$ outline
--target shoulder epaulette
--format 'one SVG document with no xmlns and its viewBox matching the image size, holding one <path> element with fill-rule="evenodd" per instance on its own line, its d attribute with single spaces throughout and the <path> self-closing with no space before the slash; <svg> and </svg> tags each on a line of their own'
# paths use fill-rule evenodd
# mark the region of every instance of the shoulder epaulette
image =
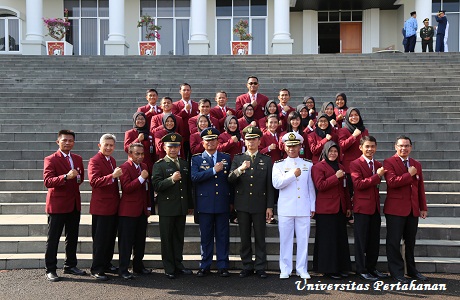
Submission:
<svg viewBox="0 0 460 300">
<path fill-rule="evenodd" d="M 164 158 L 161 158 L 157 160 L 156 163 L 163 161 L 164 161 Z"/>
<path fill-rule="evenodd" d="M 229 153 L 225 152 L 221 152 L 219 153 L 225 154 L 231 156 Z"/>
<path fill-rule="evenodd" d="M 276 163 L 284 161 L 284 159 L 281 159 L 276 161 L 274 162 Z"/>
<path fill-rule="evenodd" d="M 260 154 L 265 156 L 271 158 L 270 155 L 261 153 Z"/>
<path fill-rule="evenodd" d="M 200 155 L 201 157 L 202 153 L 195 153 L 197 154 L 193 154 L 192 157 L 195 156 L 196 156 Z"/>
<path fill-rule="evenodd" d="M 312 160 L 306 158 L 302 158 L 303 160 L 308 162 L 313 163 Z"/>
<path fill-rule="evenodd" d="M 235 154 L 235 156 L 243 155 L 245 153 L 237 153 L 239 154 Z"/>
</svg>

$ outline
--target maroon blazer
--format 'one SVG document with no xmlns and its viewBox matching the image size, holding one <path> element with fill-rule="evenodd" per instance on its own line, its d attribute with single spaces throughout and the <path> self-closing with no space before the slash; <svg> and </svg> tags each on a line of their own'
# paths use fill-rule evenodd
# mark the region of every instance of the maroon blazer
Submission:
<svg viewBox="0 0 460 300">
<path fill-rule="evenodd" d="M 342 212 L 345 213 L 352 208 L 349 192 L 347 187 L 343 187 L 346 182 L 345 176 L 339 179 L 336 176 L 336 171 L 324 160 L 312 166 L 312 179 L 317 190 L 316 199 L 316 214 L 335 214 L 339 212 L 340 207 L 342 208 Z M 340 169 L 343 169 L 343 165 L 339 164 Z"/>
<path fill-rule="evenodd" d="M 202 139 L 199 132 L 196 132 L 190 135 L 190 150 L 192 155 L 204 152 L 205 150 L 203 146 Z"/>
<path fill-rule="evenodd" d="M 148 207 L 150 207 L 150 192 L 148 189 L 148 178 L 141 184 L 138 178 L 139 176 L 139 172 L 131 160 L 128 160 L 120 166 L 123 173 L 120 177 L 120 179 L 122 194 L 118 211 L 118 216 L 133 217 L 139 217 L 143 213 L 148 216 Z M 140 164 L 143 171 L 147 166 L 143 163 Z"/>
<path fill-rule="evenodd" d="M 257 103 L 257 107 L 255 108 L 254 109 L 254 118 L 257 120 L 264 118 L 265 106 L 268 101 L 269 101 L 268 97 L 262 94 L 258 93 L 257 94 L 256 99 Z M 252 102 L 251 101 L 251 99 L 248 93 L 246 93 L 241 95 L 236 98 L 236 113 L 238 118 L 241 118 L 243 116 L 242 109 L 244 104 Z"/>
<path fill-rule="evenodd" d="M 342 114 L 344 118 L 344 119 L 340 120 L 338 119 L 339 113 L 339 109 L 336 107 L 334 107 L 334 112 L 337 117 L 336 118 L 337 126 L 339 129 L 343 127 L 342 126 L 343 121 L 345 118 L 346 113 L 348 109 L 349 108 L 342 109 Z"/>
<path fill-rule="evenodd" d="M 231 135 L 228 132 L 224 132 L 219 135 L 218 139 L 219 143 L 218 148 L 217 150 L 220 152 L 224 152 L 230 154 L 232 161 L 234 156 L 235 155 L 243 152 L 244 141 L 241 141 L 235 142 L 231 139 Z"/>
<path fill-rule="evenodd" d="M 315 164 L 319 162 L 319 158 L 320 156 L 324 146 L 328 141 L 326 138 L 322 138 L 314 131 L 307 134 L 307 138 L 309 147 L 312 154 L 312 162 Z M 337 143 L 338 143 L 338 139 L 337 135 L 333 132 L 331 132 L 332 139 L 331 140 Z"/>
<path fill-rule="evenodd" d="M 219 124 L 219 128 L 218 128 L 221 133 L 224 131 L 224 123 L 227 116 L 228 115 L 224 114 L 219 106 L 214 106 L 210 111 L 210 115 L 215 118 L 218 119 Z M 225 109 L 227 111 L 231 111 L 233 115 L 237 116 L 236 115 L 236 111 L 226 106 Z"/>
<path fill-rule="evenodd" d="M 156 160 L 155 144 L 154 136 L 151 131 L 149 137 L 144 137 L 144 140 L 141 142 L 139 142 L 138 137 L 139 134 L 135 128 L 132 129 L 125 132 L 124 147 L 124 151 L 128 154 L 129 146 L 133 143 L 141 143 L 144 147 L 144 156 L 143 163 L 147 164 L 147 169 L 151 175 L 153 165 Z"/>
<path fill-rule="evenodd" d="M 44 168 L 43 172 L 44 184 L 48 189 L 46 200 L 46 207 L 45 209 L 47 214 L 64 213 L 72 212 L 75 208 L 79 211 L 81 211 L 81 198 L 79 189 L 79 185 L 84 181 L 84 170 L 82 157 L 76 154 L 70 152 L 70 153 L 74 166 L 80 176 L 80 183 L 77 183 L 77 177 L 70 179 L 64 180 L 64 175 L 68 173 L 71 169 L 67 161 L 59 150 L 58 151 L 49 156 L 45 157 L 44 162 Z"/>
<path fill-rule="evenodd" d="M 188 122 L 189 134 L 191 135 L 196 132 L 197 132 L 197 123 L 196 125 L 197 120 L 200 115 L 198 115 L 190 118 L 189 118 Z M 210 121 L 213 127 L 219 130 L 219 132 L 223 132 L 222 131 L 219 125 L 219 120 L 215 118 L 210 115 L 209 118 Z"/>
<path fill-rule="evenodd" d="M 280 121 L 282 121 L 281 127 L 282 125 L 283 129 L 283 132 L 285 128 L 286 129 L 287 120 L 289 113 L 296 110 L 296 109 L 288 105 L 289 109 L 289 111 L 285 114 L 283 114 L 283 110 L 280 104 L 278 103 L 277 105 L 279 113 L 278 116 Z"/>
<path fill-rule="evenodd" d="M 164 115 L 164 112 L 153 117 L 152 118 L 150 129 L 150 132 L 154 133 L 157 131 L 164 129 L 162 123 L 162 119 Z M 182 118 L 176 115 L 175 114 L 176 120 L 176 131 L 183 136 L 184 134 L 185 127 L 184 122 Z"/>
<path fill-rule="evenodd" d="M 192 104 L 191 113 L 187 112 L 183 110 L 185 106 L 184 101 L 180 100 L 173 103 L 173 105 L 172 112 L 177 116 L 181 117 L 183 121 L 183 125 L 184 127 L 182 131 L 183 133 L 183 137 L 185 141 L 189 141 L 190 132 L 188 124 L 188 121 L 190 118 L 199 114 L 198 106 L 198 102 L 191 101 Z"/>
<path fill-rule="evenodd" d="M 90 205 L 90 214 L 97 215 L 113 215 L 117 214 L 120 200 L 120 197 L 118 183 L 118 178 L 113 179 L 112 175 L 113 171 L 116 167 L 116 162 L 114 158 L 110 156 L 110 163 L 101 152 L 99 152 L 89 160 L 88 169 L 88 177 L 92 190 Z"/>
<path fill-rule="evenodd" d="M 350 172 L 349 166 L 352 161 L 360 157 L 362 154 L 361 150 L 359 150 L 360 141 L 361 137 L 369 135 L 367 128 L 359 136 L 355 138 L 350 131 L 346 128 L 342 128 L 338 130 L 338 143 L 340 147 L 341 153 L 341 162 L 344 166 L 345 172 L 349 174 Z"/>
<path fill-rule="evenodd" d="M 421 164 L 417 161 L 409 157 L 409 165 L 414 166 L 417 170 L 417 175 L 411 176 L 404 164 L 399 156 L 395 154 L 395 155 L 384 160 L 384 166 L 387 171 L 385 176 L 387 187 L 387 194 L 384 206 L 384 213 L 387 214 L 399 216 L 408 216 L 412 212 L 413 216 L 418 217 L 420 216 L 420 211 L 428 211 L 427 207 L 422 169 Z"/>
<path fill-rule="evenodd" d="M 267 126 L 266 121 L 267 123 L 266 116 L 257 121 L 259 129 L 263 132 L 267 131 Z M 277 133 L 279 133 L 279 134 L 286 130 L 286 125 L 285 121 L 280 119 L 279 124 L 279 125 L 277 128 Z"/>
<path fill-rule="evenodd" d="M 380 213 L 380 206 L 379 189 L 378 187 L 381 181 L 380 177 L 376 172 L 382 165 L 381 163 L 374 159 L 374 175 L 372 171 L 363 156 L 361 156 L 350 163 L 350 172 L 354 188 L 353 203 L 353 212 L 362 214 L 373 215 L 376 210 Z"/>
<path fill-rule="evenodd" d="M 278 132 L 277 134 L 278 138 L 278 142 L 276 139 L 272 134 L 271 132 L 267 130 L 268 131 L 264 132 L 260 140 L 259 151 L 263 154 L 265 154 L 271 157 L 272 163 L 276 162 L 278 160 L 282 159 L 282 153 L 280 149 L 279 148 L 279 142 L 280 138 Z M 277 145 L 275 149 L 269 151 L 268 147 L 273 143 Z"/>
<path fill-rule="evenodd" d="M 302 137 L 304 138 L 304 142 L 301 145 L 301 149 L 299 155 L 300 158 L 305 158 L 311 160 L 312 158 L 312 154 L 309 147 L 308 142 L 308 133 L 302 133 Z M 279 135 L 279 149 L 281 150 L 283 158 L 287 157 L 286 153 L 284 150 L 285 146 L 283 142 L 282 141 L 282 137 L 288 132 L 284 131 Z"/>
<path fill-rule="evenodd" d="M 147 105 L 139 107 L 137 110 L 138 112 L 142 112 L 145 114 L 146 118 L 146 123 L 149 127 L 150 129 L 151 121 L 152 117 L 163 112 L 162 109 L 162 108 L 157 105 L 156 106 L 156 110 L 154 109 L 151 113 L 150 108 L 151 110 L 150 104 L 147 104 Z"/>
<path fill-rule="evenodd" d="M 165 129 L 161 129 L 161 130 L 155 132 L 154 135 L 155 142 L 156 148 L 156 153 L 158 157 L 158 159 L 164 158 L 166 155 L 166 153 L 163 147 L 164 143 L 160 140 L 168 133 Z M 185 159 L 185 157 L 183 145 L 184 140 L 182 140 L 181 145 L 181 147 L 179 155 L 180 157 Z"/>
</svg>

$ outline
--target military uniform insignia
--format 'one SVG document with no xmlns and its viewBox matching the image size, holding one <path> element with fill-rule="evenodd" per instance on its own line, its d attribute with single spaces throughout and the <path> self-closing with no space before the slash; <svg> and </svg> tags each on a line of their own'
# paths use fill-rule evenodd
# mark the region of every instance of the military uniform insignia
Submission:
<svg viewBox="0 0 460 300">
<path fill-rule="evenodd" d="M 252 133 L 253 129 L 254 128 L 250 127 L 247 129 L 248 133 Z"/>
<path fill-rule="evenodd" d="M 173 143 L 176 139 L 176 135 L 171 135 L 171 141 L 173 141 Z"/>
</svg>

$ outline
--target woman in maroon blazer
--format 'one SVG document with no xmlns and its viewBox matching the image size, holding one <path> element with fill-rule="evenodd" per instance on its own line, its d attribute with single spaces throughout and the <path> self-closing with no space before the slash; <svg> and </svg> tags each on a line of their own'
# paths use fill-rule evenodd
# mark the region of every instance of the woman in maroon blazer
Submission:
<svg viewBox="0 0 460 300">
<path fill-rule="evenodd" d="M 124 149 L 127 154 L 129 147 L 132 143 L 141 143 L 144 147 L 144 156 L 143 163 L 147 164 L 147 169 L 150 175 L 152 170 L 153 165 L 156 160 L 155 146 L 154 141 L 154 135 L 150 131 L 146 116 L 143 112 L 136 112 L 133 116 L 133 128 L 125 132 L 124 145 Z"/>
<path fill-rule="evenodd" d="M 202 130 L 213 126 L 207 116 L 203 115 L 200 115 L 197 119 L 196 126 L 197 130 L 198 131 L 190 135 L 190 148 L 192 155 L 204 152 L 205 150 L 202 143 L 202 139 L 200 135 Z"/>
<path fill-rule="evenodd" d="M 236 116 L 231 115 L 226 118 L 224 124 L 224 129 L 225 131 L 220 134 L 218 138 L 219 144 L 218 151 L 228 153 L 231 157 L 232 161 L 234 156 L 234 155 L 245 152 L 245 146 Z"/>
<path fill-rule="evenodd" d="M 325 115 L 332 126 L 334 131 L 339 129 L 338 125 L 339 126 L 336 120 L 336 115 L 334 111 L 334 106 L 333 102 L 324 102 L 322 106 L 320 111 L 318 115 Z"/>
<path fill-rule="evenodd" d="M 286 157 L 286 153 L 284 151 L 284 144 L 282 141 L 282 137 L 288 132 L 296 132 L 304 138 L 304 142 L 302 143 L 300 148 L 299 157 L 303 158 L 312 159 L 312 154 L 309 147 L 307 137 L 309 133 L 304 133 L 301 119 L 301 115 L 296 111 L 293 111 L 289 113 L 287 120 L 286 130 L 281 133 L 279 137 L 279 149 L 282 151 L 283 157 Z"/>
<path fill-rule="evenodd" d="M 164 129 L 155 132 L 154 136 L 155 140 L 156 149 L 158 157 L 158 159 L 163 158 L 166 156 L 166 152 L 163 148 L 163 143 L 161 140 L 166 134 L 171 133 L 176 133 L 181 134 L 176 131 L 177 129 L 176 116 L 173 114 L 164 114 L 163 117 L 162 121 Z M 183 139 L 181 142 L 181 149 L 179 155 L 181 157 L 185 159 L 185 151 L 183 151 Z"/>
<path fill-rule="evenodd" d="M 300 116 L 301 124 L 304 133 L 311 133 L 314 129 L 316 121 L 316 115 L 313 117 L 310 116 L 308 108 L 305 104 L 301 104 L 296 107 L 296 111 Z"/>
<path fill-rule="evenodd" d="M 324 114 L 317 118 L 316 126 L 314 131 L 307 135 L 308 143 L 310 150 L 312 154 L 312 160 L 315 165 L 318 162 L 324 146 L 327 142 L 332 140 L 336 143 L 338 142 L 338 138 L 329 121 L 327 116 Z"/>
<path fill-rule="evenodd" d="M 346 113 L 348 109 L 347 104 L 347 97 L 345 93 L 338 93 L 336 96 L 336 101 L 335 99 L 336 107 L 334 108 L 334 112 L 336 116 L 336 120 L 339 128 L 343 128 L 343 121 L 345 118 Z"/>
<path fill-rule="evenodd" d="M 302 102 L 307 108 L 309 118 L 312 119 L 316 124 L 316 118 L 318 114 L 318 111 L 317 111 L 314 97 L 310 96 L 305 96 L 303 102 Z"/>
<path fill-rule="evenodd" d="M 243 115 L 242 117 L 238 119 L 239 127 L 241 131 L 245 128 L 249 126 L 258 126 L 256 119 L 254 117 L 254 108 L 251 103 L 247 103 L 243 105 L 243 110 L 242 108 Z"/>
<path fill-rule="evenodd" d="M 346 225 L 347 224 L 346 217 L 351 216 L 351 202 L 346 184 L 345 173 L 342 165 L 338 163 L 340 151 L 339 147 L 334 141 L 328 141 L 324 146 L 321 156 L 321 161 L 312 167 L 312 178 L 317 190 L 316 201 L 316 209 L 315 213 L 316 225 L 315 244 L 313 262 L 313 269 L 318 272 L 323 273 L 327 276 L 334 279 L 340 279 L 343 277 L 348 277 L 348 273 L 351 269 L 351 265 Z"/>
<path fill-rule="evenodd" d="M 262 131 L 262 132 L 266 131 L 266 128 L 267 116 L 271 114 L 275 114 L 279 116 L 279 112 L 278 107 L 275 101 L 274 100 L 270 100 L 266 103 L 265 107 L 265 111 L 264 113 L 265 117 L 258 120 L 258 126 Z M 281 129 L 282 126 L 279 126 L 278 131 L 279 132 L 283 131 Z M 281 124 L 280 125 L 284 122 L 283 121 L 281 118 L 279 122 Z"/>
<path fill-rule="evenodd" d="M 279 148 L 279 135 L 277 131 L 278 125 L 279 120 L 277 115 L 272 114 L 267 117 L 267 130 L 265 131 L 260 139 L 260 143 L 258 148 L 261 154 L 265 154 L 271 157 L 272 164 L 281 159 L 282 157 L 282 152 Z"/>
</svg>

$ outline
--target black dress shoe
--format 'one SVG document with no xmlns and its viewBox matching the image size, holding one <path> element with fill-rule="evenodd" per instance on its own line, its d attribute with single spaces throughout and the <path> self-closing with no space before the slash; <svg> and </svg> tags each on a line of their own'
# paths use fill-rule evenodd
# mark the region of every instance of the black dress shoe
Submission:
<svg viewBox="0 0 460 300">
<path fill-rule="evenodd" d="M 134 273 L 138 275 L 149 275 L 153 272 L 152 271 L 151 269 L 144 268 L 140 270 L 135 270 Z"/>
<path fill-rule="evenodd" d="M 403 276 L 393 276 L 393 278 L 394 280 L 403 284 L 405 284 L 409 283 L 409 280 Z"/>
<path fill-rule="evenodd" d="M 239 275 L 240 278 L 244 278 L 249 276 L 253 274 L 255 272 L 252 270 L 245 269 L 241 271 Z"/>
<path fill-rule="evenodd" d="M 48 281 L 55 282 L 62 280 L 58 277 L 57 273 L 54 271 L 53 271 L 51 272 L 46 273 L 46 277 Z"/>
<path fill-rule="evenodd" d="M 358 273 L 358 276 L 362 279 L 369 281 L 377 281 L 378 279 L 378 277 L 376 277 L 369 273 Z"/>
<path fill-rule="evenodd" d="M 206 274 L 210 273 L 210 271 L 206 269 L 199 269 L 197 273 L 196 274 L 197 277 L 202 277 L 206 276 Z"/>
<path fill-rule="evenodd" d="M 118 274 L 119 270 L 119 268 L 115 266 L 111 265 L 109 266 L 111 267 L 106 268 L 105 272 L 103 273 Z"/>
<path fill-rule="evenodd" d="M 369 273 L 375 277 L 377 277 L 381 279 L 387 278 L 390 277 L 388 274 L 380 272 L 381 271 L 376 270 L 369 272 Z"/>
<path fill-rule="evenodd" d="M 175 279 L 176 278 L 175 274 L 167 273 L 165 273 L 165 276 L 169 279 Z"/>
<path fill-rule="evenodd" d="M 329 278 L 337 280 L 342 279 L 342 276 L 340 274 L 336 273 L 326 273 L 325 276 L 329 277 Z"/>
<path fill-rule="evenodd" d="M 341 277 L 345 278 L 349 277 L 349 273 L 347 272 L 341 272 L 339 273 Z"/>
<path fill-rule="evenodd" d="M 257 270 L 256 273 L 256 275 L 260 278 L 264 279 L 268 277 L 267 273 L 263 270 Z"/>
<path fill-rule="evenodd" d="M 408 274 L 408 276 L 414 279 L 421 281 L 428 281 L 428 278 L 420 273 L 419 272 L 415 274 Z"/>
<path fill-rule="evenodd" d="M 72 267 L 70 268 L 64 268 L 64 274 L 70 274 L 74 275 L 83 276 L 87 274 L 86 271 L 80 270 L 80 269 L 76 267 Z"/>
<path fill-rule="evenodd" d="M 220 268 L 218 272 L 220 277 L 229 277 L 230 275 L 230 274 L 227 269 L 223 268 L 221 270 Z"/>
<path fill-rule="evenodd" d="M 109 277 L 104 273 L 91 273 L 91 277 L 92 277 L 99 281 L 105 281 L 109 280 Z"/>
<path fill-rule="evenodd" d="M 120 275 L 123 279 L 128 280 L 134 279 L 133 273 L 132 275 L 129 271 L 125 271 L 120 274 Z"/>
<path fill-rule="evenodd" d="M 177 270 L 176 272 L 177 274 L 188 275 L 193 275 L 193 271 L 189 269 L 185 268 L 183 269 Z"/>
</svg>

